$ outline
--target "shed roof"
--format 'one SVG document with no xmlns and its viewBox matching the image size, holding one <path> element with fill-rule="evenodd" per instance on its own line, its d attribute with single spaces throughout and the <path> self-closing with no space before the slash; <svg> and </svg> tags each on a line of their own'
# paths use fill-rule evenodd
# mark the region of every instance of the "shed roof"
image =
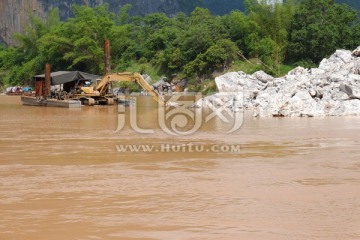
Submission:
<svg viewBox="0 0 360 240">
<path fill-rule="evenodd" d="M 92 82 L 93 82 L 97 79 L 101 78 L 101 76 L 91 74 L 83 72 L 77 71 L 59 71 L 55 72 L 52 72 L 50 76 L 51 76 L 51 85 L 57 85 L 78 80 L 88 80 Z M 34 76 L 35 81 L 40 80 L 45 78 L 45 74 L 40 74 L 42 75 L 38 75 Z"/>
</svg>

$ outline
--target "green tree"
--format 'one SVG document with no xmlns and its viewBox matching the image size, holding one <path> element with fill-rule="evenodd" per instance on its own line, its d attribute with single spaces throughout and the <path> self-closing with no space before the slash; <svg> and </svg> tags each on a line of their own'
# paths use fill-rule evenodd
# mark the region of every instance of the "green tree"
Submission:
<svg viewBox="0 0 360 240">
<path fill-rule="evenodd" d="M 125 4 L 125 5 L 121 7 L 119 12 L 118 19 L 118 25 L 121 25 L 128 24 L 130 20 L 129 13 L 129 12 L 132 7 L 132 5 L 130 4 Z"/>
<path fill-rule="evenodd" d="M 75 5 L 71 8 L 75 15 L 75 17 L 68 20 L 62 27 L 63 31 L 64 31 L 62 35 L 70 41 L 71 45 L 64 54 L 64 60 L 71 62 L 69 69 L 76 69 L 99 74 L 102 73 L 103 67 L 103 41 L 108 38 L 111 29 L 115 23 L 115 18 L 114 14 L 109 13 L 107 4 L 95 8 L 91 8 L 86 6 L 81 6 Z"/>
<path fill-rule="evenodd" d="M 145 46 L 147 50 L 151 50 L 152 51 L 150 55 L 146 55 L 148 59 L 153 59 L 152 62 L 160 66 L 163 71 L 169 74 L 187 69 L 186 70 L 187 75 L 192 75 L 197 73 L 201 74 L 207 72 L 202 70 L 207 68 L 205 60 L 203 57 L 205 52 L 218 41 L 225 38 L 228 38 L 229 34 L 225 26 L 223 17 L 212 16 L 207 9 L 200 8 L 196 8 L 188 18 L 182 13 L 179 14 L 165 25 L 163 24 L 158 30 L 149 36 Z"/>
<path fill-rule="evenodd" d="M 54 9 L 48 15 L 47 19 L 43 20 L 33 15 L 30 15 L 30 20 L 28 25 L 24 34 L 15 34 L 14 37 L 17 41 L 17 46 L 6 49 L 0 56 L 0 69 L 5 72 L 4 81 L 10 84 L 16 84 L 29 83 L 35 73 L 42 71 L 46 60 L 40 52 L 41 48 L 39 44 L 41 37 L 50 32 L 54 25 L 59 25 L 58 10 Z"/>
<path fill-rule="evenodd" d="M 334 0 L 301 0 L 298 5 L 292 24 L 292 28 L 289 47 L 288 49 L 291 59 L 298 60 L 309 58 L 316 63 L 326 56 L 332 53 L 338 48 L 354 47 L 354 43 L 353 39 L 356 20 L 357 20 L 357 14 L 355 10 L 346 5 L 336 4 Z"/>
<path fill-rule="evenodd" d="M 291 24 L 294 14 L 294 3 L 292 0 L 288 0 L 283 3 L 268 4 L 266 0 L 256 1 L 258 0 L 245 0 L 245 4 L 247 8 L 248 16 L 252 21 L 256 23 L 255 31 L 251 32 L 246 39 L 247 45 L 252 55 L 256 55 L 267 64 L 274 73 L 278 73 L 280 64 L 284 61 L 288 44 L 288 40 Z"/>
<path fill-rule="evenodd" d="M 52 70 L 76 69 L 101 74 L 103 67 L 103 41 L 110 36 L 111 29 L 114 25 L 114 15 L 109 13 L 106 5 L 95 8 L 74 5 L 72 8 L 75 16 L 64 23 L 60 22 L 57 9 L 51 12 L 45 20 L 32 16 L 31 17 L 29 26 L 25 34 L 18 34 L 15 36 L 18 41 L 18 46 L 7 49 L 0 54 L 0 69 L 6 72 L 5 80 L 9 83 L 21 83 L 28 82 L 34 74 L 43 72 L 44 63 L 49 63 L 53 66 Z M 11 67 L 9 63 L 14 63 Z"/>
<path fill-rule="evenodd" d="M 225 24 L 228 29 L 230 37 L 231 40 L 237 44 L 238 48 L 242 50 L 244 54 L 244 55 L 249 56 L 250 54 L 251 48 L 248 43 L 251 42 L 251 33 L 255 33 L 257 36 L 260 30 L 258 24 L 252 19 L 248 17 L 245 13 L 238 11 L 232 11 L 229 15 L 225 16 Z"/>
<path fill-rule="evenodd" d="M 191 14 L 189 21 L 189 26 L 183 30 L 181 35 L 176 40 L 177 45 L 183 53 L 186 61 L 191 61 L 195 59 L 199 54 L 203 53 L 218 40 L 229 37 L 229 35 L 222 21 L 222 18 L 213 16 L 210 13 L 207 9 L 196 8 Z"/>
<path fill-rule="evenodd" d="M 221 39 L 211 46 L 207 50 L 204 54 L 199 54 L 196 59 L 187 64 L 184 68 L 188 75 L 190 75 L 194 73 L 201 74 L 211 73 L 216 70 L 220 70 L 222 71 L 228 68 L 232 61 L 238 59 L 240 52 L 238 48 L 235 43 L 228 39 Z"/>
</svg>

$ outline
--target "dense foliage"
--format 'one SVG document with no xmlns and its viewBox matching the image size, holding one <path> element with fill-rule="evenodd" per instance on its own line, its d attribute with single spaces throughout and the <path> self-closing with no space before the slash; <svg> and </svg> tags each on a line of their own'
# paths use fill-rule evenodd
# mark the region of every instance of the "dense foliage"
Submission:
<svg viewBox="0 0 360 240">
<path fill-rule="evenodd" d="M 337 48 L 352 48 L 360 43 L 359 40 L 359 24 L 357 21 L 357 12 L 352 9 L 348 6 L 343 4 L 335 4 L 333 0 L 302 0 L 298 6 L 292 22 L 291 33 L 290 31 L 289 57 L 299 60 L 308 58 L 313 61 L 318 62 L 325 56 L 332 53 Z"/>
<path fill-rule="evenodd" d="M 265 0 L 245 0 L 246 12 L 235 11 L 222 16 L 212 15 L 208 9 L 197 8 L 189 15 L 180 13 L 171 18 L 159 12 L 142 17 L 130 17 L 128 13 L 132 5 L 124 5 L 117 16 L 111 13 L 105 4 L 96 8 L 75 5 L 71 8 L 75 16 L 62 23 L 59 19 L 58 9 L 51 11 L 45 21 L 33 16 L 25 34 L 17 34 L 18 46 L 5 48 L 0 46 L 0 74 L 3 83 L 10 84 L 27 83 L 34 74 L 42 73 L 44 64 L 50 62 L 53 71 L 60 70 L 78 70 L 103 75 L 103 40 L 109 39 L 111 44 L 112 70 L 117 71 L 132 69 L 134 65 L 139 66 L 138 71 L 144 71 L 147 66 L 152 66 L 159 74 L 170 75 L 177 74 L 191 78 L 195 85 L 211 77 L 212 72 L 228 70 L 234 62 L 256 59 L 261 68 L 271 74 L 278 75 L 281 64 L 299 62 L 316 63 L 338 48 L 354 49 L 359 43 L 360 25 L 356 10 L 341 4 L 336 4 L 334 0 L 302 0 L 298 1 L 288 0 L 283 4 L 268 5 Z"/>
</svg>

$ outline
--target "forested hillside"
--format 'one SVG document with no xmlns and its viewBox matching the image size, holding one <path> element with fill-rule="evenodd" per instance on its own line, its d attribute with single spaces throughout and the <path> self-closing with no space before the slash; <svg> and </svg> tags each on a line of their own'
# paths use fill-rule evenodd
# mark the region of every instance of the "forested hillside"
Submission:
<svg viewBox="0 0 360 240">
<path fill-rule="evenodd" d="M 357 11 L 345 5 L 336 4 L 331 0 L 303 0 L 296 4 L 290 0 L 282 4 L 268 5 L 259 3 L 255 0 L 249 0 L 246 13 L 237 11 L 220 16 L 211 14 L 208 9 L 197 8 L 189 15 L 180 12 L 172 18 L 160 12 L 142 16 L 130 16 L 131 5 L 124 5 L 117 17 L 105 5 L 94 8 L 86 6 L 72 6 L 74 17 L 60 22 L 58 9 L 51 11 L 46 20 L 32 17 L 26 34 L 17 34 L 18 46 L 0 48 L 0 74 L 2 84 L 19 84 L 29 82 L 34 74 L 43 73 L 44 63 L 51 63 L 53 71 L 60 70 L 78 70 L 103 75 L 103 41 L 108 38 L 111 43 L 112 69 L 116 71 L 131 70 L 169 76 L 187 77 L 194 88 L 202 86 L 207 80 L 211 80 L 214 73 L 230 69 L 243 70 L 263 70 L 273 75 L 279 75 L 284 64 L 293 65 L 312 66 L 339 48 L 354 49 L 359 45 L 360 33 L 360 25 Z"/>
<path fill-rule="evenodd" d="M 59 9 L 60 20 L 64 21 L 68 18 L 74 16 L 71 10 L 73 4 L 83 5 L 91 7 L 95 7 L 104 4 L 108 4 L 111 13 L 118 14 L 121 7 L 130 4 L 133 6 L 129 11 L 130 16 L 144 16 L 151 13 L 164 13 L 168 16 L 172 17 L 181 12 L 188 14 L 193 11 L 195 7 L 208 8 L 213 15 L 221 15 L 228 14 L 234 10 L 245 11 L 246 2 L 251 2 L 254 0 L 190 0 L 138 0 L 64 0 L 60 1 L 54 0 L 0 0 L 0 44 L 13 45 L 16 43 L 12 37 L 14 33 L 23 33 L 29 20 L 31 14 L 44 19 L 50 10 L 55 8 Z M 332 0 L 338 3 L 345 3 L 355 8 L 360 9 L 360 1 L 354 0 Z M 260 0 L 264 2 L 271 3 L 277 2 L 282 3 L 286 0 Z M 294 0 L 298 2 L 301 0 Z"/>
<path fill-rule="evenodd" d="M 214 14 L 221 15 L 230 13 L 232 10 L 237 9 L 243 11 L 245 11 L 245 7 L 244 0 L 221 0 L 223 1 L 215 0 L 201 0 L 203 1 L 201 6 L 207 8 Z M 340 4 L 344 3 L 349 5 L 350 6 L 359 10 L 360 10 L 360 1 L 358 0 L 335 0 L 336 3 Z M 287 1 L 285 0 L 278 0 L 282 2 Z"/>
</svg>

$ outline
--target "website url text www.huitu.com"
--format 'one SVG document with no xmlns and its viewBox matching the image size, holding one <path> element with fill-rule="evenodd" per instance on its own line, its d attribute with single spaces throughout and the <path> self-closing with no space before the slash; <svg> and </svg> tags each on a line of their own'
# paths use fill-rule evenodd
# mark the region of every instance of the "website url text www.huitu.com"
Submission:
<svg viewBox="0 0 360 240">
<path fill-rule="evenodd" d="M 117 152 L 122 153 L 130 152 L 133 153 L 182 153 L 180 152 L 187 153 L 241 153 L 241 145 L 221 145 L 217 144 L 207 145 L 189 143 L 187 144 L 163 144 L 157 145 L 143 144 L 139 145 L 133 144 L 120 144 L 116 145 Z"/>
</svg>

